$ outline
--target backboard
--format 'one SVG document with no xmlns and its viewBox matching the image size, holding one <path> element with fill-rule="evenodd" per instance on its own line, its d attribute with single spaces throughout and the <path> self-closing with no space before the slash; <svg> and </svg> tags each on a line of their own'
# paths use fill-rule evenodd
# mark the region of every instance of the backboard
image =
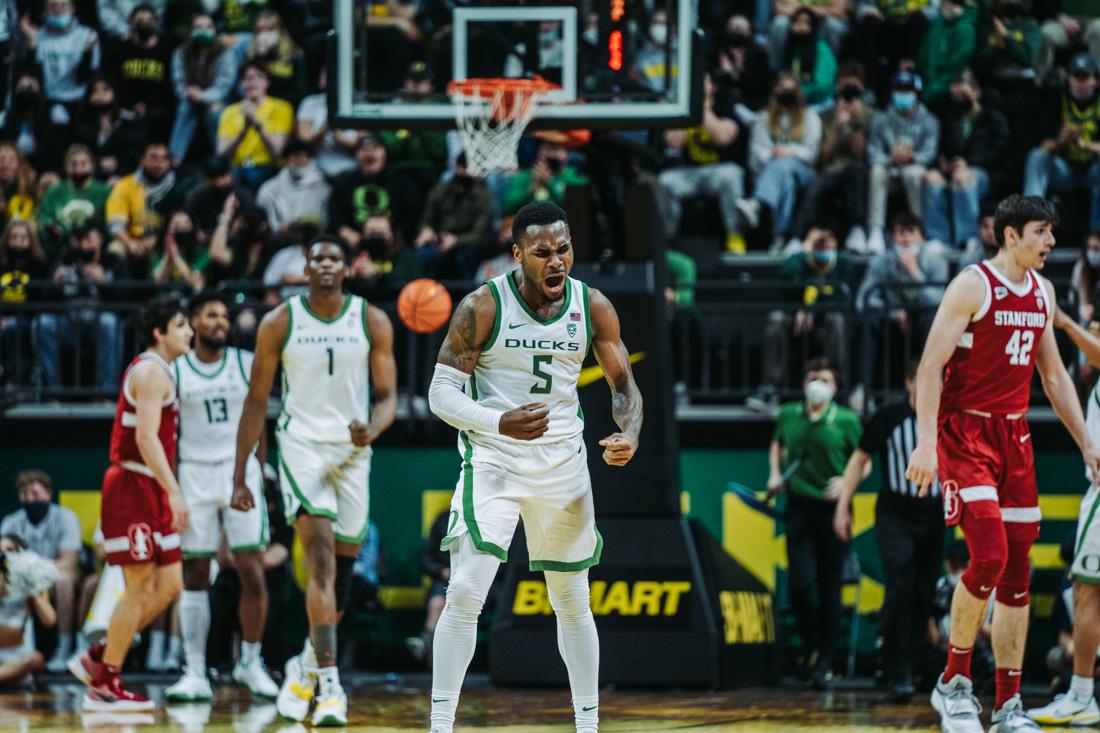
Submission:
<svg viewBox="0 0 1100 733">
<path fill-rule="evenodd" d="M 701 117 L 701 47 L 695 0 L 542 0 L 538 2 L 487 0 L 336 0 L 329 52 L 329 111 L 335 127 L 386 128 L 446 128 L 455 126 L 454 109 L 445 91 L 449 81 L 471 78 L 520 78 L 536 75 L 557 86 L 543 100 L 530 127 L 548 129 L 657 127 L 681 127 Z"/>
</svg>

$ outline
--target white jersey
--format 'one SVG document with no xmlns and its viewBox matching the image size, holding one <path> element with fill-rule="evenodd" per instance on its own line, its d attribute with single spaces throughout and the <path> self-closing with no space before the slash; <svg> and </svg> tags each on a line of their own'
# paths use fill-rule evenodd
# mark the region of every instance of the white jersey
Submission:
<svg viewBox="0 0 1100 733">
<path fill-rule="evenodd" d="M 215 364 L 208 364 L 199 360 L 193 352 L 177 358 L 173 363 L 179 406 L 178 458 L 182 462 L 217 463 L 234 459 L 237 430 L 248 390 L 253 358 L 253 353 L 226 346 L 221 360 Z"/>
<path fill-rule="evenodd" d="M 1100 445 L 1100 390 L 1100 381 L 1090 392 L 1087 402 L 1085 417 L 1087 432 L 1094 445 Z M 1088 468 L 1086 467 L 1085 472 L 1088 479 L 1092 482 L 1092 477 Z"/>
<path fill-rule="evenodd" d="M 479 403 L 498 410 L 507 411 L 532 402 L 545 402 L 550 410 L 548 432 L 534 441 L 520 441 L 501 435 L 473 434 L 474 441 L 504 441 L 530 443 L 550 443 L 574 438 L 583 432 L 583 416 L 577 391 L 579 375 L 592 339 L 588 285 L 568 277 L 562 308 L 558 314 L 548 319 L 541 318 L 523 298 L 516 284 L 513 272 L 492 279 L 487 283 L 497 303 L 497 313 L 491 336 L 482 351 L 469 383 L 470 395 Z"/>
<path fill-rule="evenodd" d="M 326 443 L 350 443 L 349 425 L 354 419 L 366 423 L 369 416 L 369 367 L 370 339 L 367 323 L 367 302 L 358 296 L 346 295 L 343 309 L 331 321 L 321 318 L 310 311 L 305 294 L 286 300 L 289 317 L 287 335 L 282 348 L 283 389 L 281 414 L 277 424 L 278 430 L 308 441 Z"/>
</svg>

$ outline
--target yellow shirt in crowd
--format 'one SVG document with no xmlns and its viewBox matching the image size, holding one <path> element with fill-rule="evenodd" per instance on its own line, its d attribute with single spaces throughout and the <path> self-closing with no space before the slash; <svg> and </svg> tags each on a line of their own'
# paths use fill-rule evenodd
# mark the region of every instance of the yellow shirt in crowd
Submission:
<svg viewBox="0 0 1100 733">
<path fill-rule="evenodd" d="M 290 134 L 292 130 L 294 114 L 293 108 L 288 102 L 271 97 L 267 97 L 258 105 L 255 117 L 259 127 L 267 134 Z M 271 156 L 256 130 L 250 128 L 234 153 L 232 161 L 233 166 L 251 166 L 270 165 L 277 162 Z M 239 102 L 225 108 L 220 117 L 217 136 L 221 140 L 234 140 L 245 127 L 245 119 Z"/>
</svg>

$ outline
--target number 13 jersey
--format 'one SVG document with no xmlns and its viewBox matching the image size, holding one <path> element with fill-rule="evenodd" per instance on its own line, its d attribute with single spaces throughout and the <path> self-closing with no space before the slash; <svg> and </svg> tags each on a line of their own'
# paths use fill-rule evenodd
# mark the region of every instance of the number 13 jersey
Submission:
<svg viewBox="0 0 1100 733">
<path fill-rule="evenodd" d="M 1039 276 L 1028 270 L 1026 282 L 1017 284 L 1010 281 L 987 260 L 972 266 L 983 279 L 985 292 L 983 303 L 959 341 L 946 367 L 941 405 L 941 417 L 952 411 L 972 410 L 997 414 L 1026 413 L 1029 406 L 1031 383 L 1039 341 L 1052 315 L 1052 308 Z"/>
<path fill-rule="evenodd" d="M 491 335 L 483 349 L 469 384 L 470 394 L 477 402 L 493 409 L 507 411 L 528 403 L 544 402 L 550 410 L 548 431 L 535 441 L 517 441 L 506 436 L 491 436 L 492 440 L 531 443 L 551 443 L 576 437 L 583 432 L 583 419 L 577 389 L 581 368 L 592 341 L 588 285 L 568 277 L 561 309 L 555 316 L 544 318 L 537 314 L 522 297 L 513 272 L 487 281 L 498 308 Z"/>
<path fill-rule="evenodd" d="M 193 352 L 177 358 L 173 363 L 179 402 L 179 429 L 178 454 L 180 462 L 217 463 L 234 459 L 237 429 L 249 387 L 253 353 L 227 346 L 219 363 L 209 364 L 200 361 Z"/>
<path fill-rule="evenodd" d="M 279 432 L 318 443 L 350 443 L 349 424 L 355 420 L 365 423 L 369 420 L 369 358 L 371 346 L 367 324 L 367 302 L 358 296 L 346 295 L 342 310 L 332 319 L 321 318 L 310 310 L 305 295 L 288 298 L 288 330 L 282 350 L 282 410 L 276 426 Z"/>
</svg>

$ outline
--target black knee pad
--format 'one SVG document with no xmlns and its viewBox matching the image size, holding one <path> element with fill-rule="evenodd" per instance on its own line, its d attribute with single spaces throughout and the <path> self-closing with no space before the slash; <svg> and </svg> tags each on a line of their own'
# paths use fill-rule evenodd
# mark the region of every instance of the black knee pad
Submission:
<svg viewBox="0 0 1100 733">
<path fill-rule="evenodd" d="M 336 555 L 336 568 L 334 588 L 337 612 L 342 612 L 345 606 L 351 579 L 353 572 L 353 568 L 356 558 Z"/>
</svg>

